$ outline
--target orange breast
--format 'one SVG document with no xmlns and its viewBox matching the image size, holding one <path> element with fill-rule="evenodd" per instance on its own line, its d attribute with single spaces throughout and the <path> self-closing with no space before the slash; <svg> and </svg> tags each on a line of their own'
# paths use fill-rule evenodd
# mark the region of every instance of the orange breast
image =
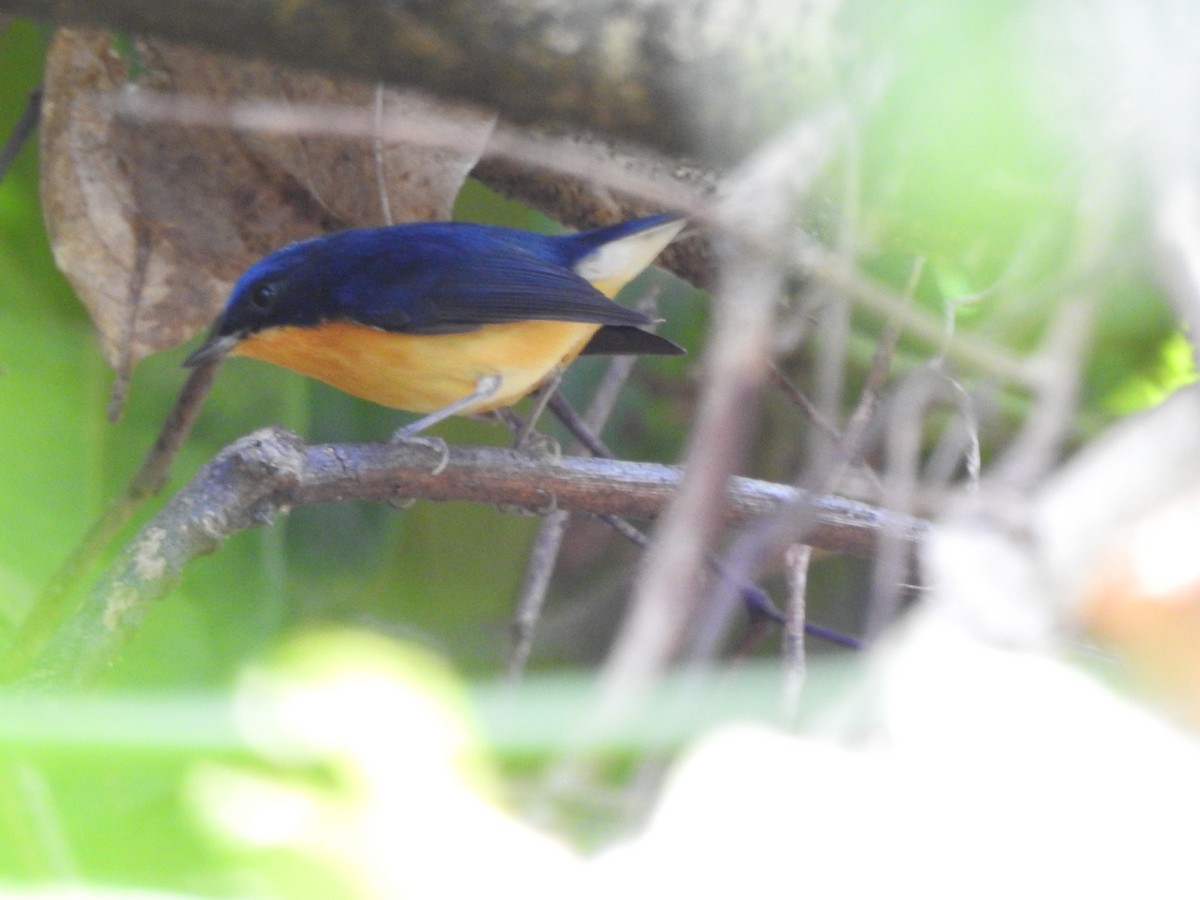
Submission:
<svg viewBox="0 0 1200 900">
<path fill-rule="evenodd" d="M 265 360 L 325 382 L 351 394 L 385 406 L 420 413 L 434 411 L 473 392 L 478 379 L 486 375 L 500 375 L 502 382 L 498 394 L 465 412 L 482 412 L 515 403 L 543 382 L 553 369 L 574 359 L 598 329 L 596 324 L 544 321 L 527 321 L 483 326 L 462 334 L 416 335 L 388 332 L 351 323 L 332 322 L 316 327 L 281 327 L 258 332 L 239 343 L 233 353 Z"/>
</svg>

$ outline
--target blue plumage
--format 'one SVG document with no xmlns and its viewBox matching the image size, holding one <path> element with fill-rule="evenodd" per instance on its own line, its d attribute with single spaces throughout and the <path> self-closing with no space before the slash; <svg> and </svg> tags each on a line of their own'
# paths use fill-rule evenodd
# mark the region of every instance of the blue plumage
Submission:
<svg viewBox="0 0 1200 900">
<path fill-rule="evenodd" d="M 550 236 L 503 227 L 456 223 L 423 223 L 337 232 L 282 248 L 250 267 L 236 284 L 218 326 L 221 334 L 247 334 L 264 327 L 311 326 L 327 321 L 348 321 L 385 330 L 416 334 L 460 333 L 482 325 L 525 320 L 575 321 L 611 326 L 643 326 L 651 323 L 646 316 L 615 303 L 573 271 L 572 267 L 599 247 L 673 219 L 660 215 L 572 235 Z"/>
<path fill-rule="evenodd" d="M 232 353 L 257 357 L 325 381 L 374 402 L 415 411 L 481 411 L 516 401 L 581 353 L 681 354 L 679 346 L 644 329 L 653 320 L 610 299 L 675 237 L 683 223 L 670 216 L 655 216 L 572 235 L 550 236 L 508 228 L 460 223 L 422 223 L 337 232 L 286 247 L 257 262 L 240 278 L 205 344 L 186 360 L 191 366 Z"/>
</svg>

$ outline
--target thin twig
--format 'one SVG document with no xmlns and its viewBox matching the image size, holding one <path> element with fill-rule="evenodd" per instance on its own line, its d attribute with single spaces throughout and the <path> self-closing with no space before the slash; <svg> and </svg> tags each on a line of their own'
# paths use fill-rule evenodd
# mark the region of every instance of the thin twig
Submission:
<svg viewBox="0 0 1200 900">
<path fill-rule="evenodd" d="M 807 664 L 805 650 L 807 580 L 812 548 L 805 544 L 793 544 L 785 553 L 786 572 L 788 577 L 789 597 L 784 628 L 784 660 L 785 674 L 783 698 L 784 715 L 788 719 L 794 719 L 797 713 L 807 673 Z"/>
<path fill-rule="evenodd" d="M 732 590 L 736 591 L 743 601 L 743 606 L 753 614 L 774 621 L 782 621 L 783 616 L 775 607 L 766 593 L 758 586 L 736 576 L 713 553 L 706 553 L 706 563 L 716 576 L 729 582 Z M 616 459 L 615 455 L 598 438 L 561 397 L 554 397 L 552 402 L 555 413 L 578 440 L 599 458 Z M 615 516 L 600 516 L 603 521 L 628 540 L 644 550 L 649 548 L 651 541 L 645 533 L 630 523 Z M 829 632 L 822 631 L 819 636 L 825 637 Z"/>
<path fill-rule="evenodd" d="M 616 455 L 599 437 L 589 425 L 560 394 L 556 393 L 549 398 L 549 407 L 578 443 L 595 457 L 603 459 L 615 459 Z"/>
<path fill-rule="evenodd" d="M 774 305 L 784 289 L 785 271 L 778 258 L 755 249 L 786 231 L 791 209 L 789 188 L 803 191 L 821 171 L 835 143 L 842 117 L 834 112 L 802 122 L 751 159 L 730 183 L 722 217 L 732 226 L 722 255 L 706 357 L 706 377 L 697 422 L 688 451 L 687 473 L 682 488 L 660 524 L 654 545 L 644 558 L 629 611 L 604 668 L 596 724 L 627 714 L 661 673 L 680 642 L 687 623 L 700 600 L 700 572 L 718 526 L 717 509 L 729 478 L 742 458 L 766 372 Z"/>
<path fill-rule="evenodd" d="M 107 417 L 110 422 L 117 422 L 121 417 L 127 397 L 133 369 L 137 359 L 133 350 L 136 343 L 140 315 L 143 311 L 144 292 L 153 250 L 152 231 L 147 218 L 137 217 L 133 229 L 133 239 L 135 250 L 133 263 L 127 274 L 127 290 L 122 313 L 122 333 L 117 342 L 119 357 L 115 364 L 115 378 L 111 387 L 107 407 Z"/>
<path fill-rule="evenodd" d="M 377 140 L 401 142 L 451 150 L 477 143 L 478 111 L 473 107 L 468 114 L 456 117 L 447 108 L 425 114 L 412 110 L 401 122 L 390 119 L 378 124 L 372 111 L 329 104 L 284 103 L 261 100 L 217 102 L 205 96 L 139 90 L 125 92 L 110 99 L 115 113 L 146 122 L 163 121 L 182 126 L 227 128 L 250 133 L 317 134 L 350 137 L 375 135 Z M 664 180 L 660 174 L 641 174 L 616 165 L 577 140 L 540 134 L 531 138 L 515 127 L 497 124 L 483 155 L 511 160 L 565 174 L 641 197 L 647 202 L 688 214 L 700 213 L 707 205 L 706 190 L 691 187 L 685 182 Z"/>
<path fill-rule="evenodd" d="M 900 332 L 899 322 L 900 310 L 895 310 L 886 323 L 877 343 L 859 398 L 835 447 L 829 470 L 820 478 L 808 484 L 811 489 L 823 492 L 836 490 L 851 465 L 861 454 L 867 431 L 875 420 L 883 390 L 890 375 Z M 924 258 L 919 258 L 913 263 L 903 296 L 911 304 L 924 267 Z"/>
<path fill-rule="evenodd" d="M 1035 357 L 1045 372 L 1041 388 L 1036 394 L 1033 409 L 1018 435 L 1005 450 L 1004 455 L 989 469 L 989 479 L 1001 482 L 1017 490 L 1029 490 L 1039 483 L 1059 460 L 1078 413 L 1084 366 L 1094 327 L 1095 305 L 1089 298 L 1073 297 L 1062 304 Z"/>
<path fill-rule="evenodd" d="M 507 673 L 510 683 L 517 684 L 522 679 L 532 651 L 536 628 L 542 612 L 571 513 L 564 509 L 555 509 L 542 518 L 530 550 L 510 629 L 510 646 L 507 663 Z"/>
<path fill-rule="evenodd" d="M 385 118 L 385 103 L 386 89 L 384 84 L 381 82 L 375 85 L 373 109 L 374 117 L 373 142 L 374 168 L 383 224 L 390 226 L 394 221 L 388 188 L 384 154 L 385 142 L 382 132 Z"/>
<path fill-rule="evenodd" d="M 894 321 L 889 321 L 880 337 L 858 401 L 845 429 L 840 435 L 802 393 L 780 374 L 776 379 L 793 398 L 799 400 L 834 431 L 835 439 L 834 447 L 810 473 L 802 474 L 795 483 L 821 493 L 834 490 L 843 478 L 847 469 L 860 454 L 868 430 L 875 420 L 880 394 L 888 377 L 900 331 Z M 779 514 L 756 523 L 738 538 L 729 552 L 730 567 L 738 578 L 744 581 L 755 579 L 766 564 L 789 546 L 805 542 L 807 529 L 812 525 L 811 514 L 803 508 L 792 510 L 781 510 Z M 689 652 L 691 659 L 704 659 L 713 655 L 728 628 L 736 599 L 727 585 L 718 584 L 705 616 L 693 636 Z M 923 265 L 919 260 L 911 271 L 906 294 L 911 298 Z M 829 632 L 809 624 L 806 629 L 814 635 L 828 638 Z M 852 642 L 837 634 L 837 643 L 848 644 Z"/>
<path fill-rule="evenodd" d="M 822 434 L 832 442 L 836 442 L 840 437 L 840 431 L 775 364 L 771 364 L 768 370 L 768 377 L 774 387 L 780 390 L 783 395 L 804 414 L 806 418 L 820 430 Z"/>
<path fill-rule="evenodd" d="M 979 372 L 1027 388 L 1037 388 L 1039 375 L 1023 360 L 1005 349 L 975 336 L 959 334 L 946 346 L 945 319 L 908 303 L 902 295 L 856 271 L 850 270 L 832 253 L 821 246 L 810 236 L 801 235 L 794 249 L 795 257 L 807 274 L 830 287 L 844 292 L 855 300 L 860 307 L 886 318 L 895 317 L 903 332 L 934 348 L 945 348 L 946 357 Z"/>
<path fill-rule="evenodd" d="M 508 671 L 510 682 L 515 684 L 521 676 L 531 652 L 537 622 L 540 617 L 570 517 L 570 512 L 556 509 L 546 516 L 537 532 L 514 613 Z M 580 417 L 557 389 L 561 376 L 546 390 L 545 401 L 560 420 L 574 436 L 577 443 L 569 452 L 576 452 L 582 445 L 598 458 L 613 459 L 614 455 L 597 436 L 611 417 L 622 389 L 628 380 L 637 361 L 637 357 L 626 355 L 612 358 L 591 398 L 585 415 Z M 652 290 L 645 293 L 636 305 L 637 310 L 652 316 L 657 305 L 659 291 Z"/>
<path fill-rule="evenodd" d="M 768 595 L 758 586 L 737 577 L 712 553 L 708 552 L 704 555 L 708 567 L 718 578 L 725 579 L 742 600 L 744 607 L 753 615 L 781 623 L 784 617 L 774 605 Z M 556 396 L 551 401 L 556 414 L 581 445 L 589 448 L 595 457 L 606 459 L 616 459 L 615 455 L 590 429 L 563 398 Z M 604 515 L 598 517 L 619 534 L 644 551 L 652 545 L 649 537 L 640 529 L 618 516 Z"/>
<path fill-rule="evenodd" d="M 567 510 L 555 509 L 545 517 L 539 527 L 530 555 L 511 626 L 511 647 L 508 662 L 508 677 L 514 683 L 520 679 L 530 656 L 536 627 L 543 608 L 570 516 Z M 574 410 L 555 389 L 549 394 L 548 405 L 582 444 L 585 435 L 595 443 L 587 448 L 598 457 L 611 458 L 611 454 L 595 434 L 609 418 L 615 406 L 620 389 L 628 378 L 636 361 L 635 356 L 613 358 L 592 398 L 584 419 L 580 419 Z M 567 416 L 578 426 L 572 428 Z M 602 452 L 596 452 L 597 444 Z"/>
<path fill-rule="evenodd" d="M 25 108 L 9 135 L 0 151 L 0 180 L 2 180 L 26 143 L 35 131 L 40 120 L 43 87 L 40 85 L 29 92 Z"/>
<path fill-rule="evenodd" d="M 884 492 L 881 502 L 888 510 L 899 511 L 914 508 L 919 480 L 924 421 L 928 410 L 936 403 L 948 401 L 955 406 L 967 431 L 968 443 L 966 464 L 968 483 L 977 487 L 980 471 L 979 443 L 972 400 L 960 383 L 948 375 L 939 363 L 935 363 L 905 379 L 892 399 L 887 415 Z M 913 558 L 906 548 L 891 541 L 885 536 L 881 540 L 872 571 L 872 590 L 864 630 L 868 643 L 878 637 L 895 618 Z"/>
</svg>

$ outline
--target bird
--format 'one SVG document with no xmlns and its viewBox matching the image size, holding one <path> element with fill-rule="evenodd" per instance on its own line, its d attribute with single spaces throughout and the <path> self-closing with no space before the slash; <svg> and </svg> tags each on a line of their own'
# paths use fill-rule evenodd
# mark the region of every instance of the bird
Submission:
<svg viewBox="0 0 1200 900">
<path fill-rule="evenodd" d="M 580 354 L 676 355 L 685 352 L 676 344 L 646 329 L 656 321 L 613 300 L 618 291 L 652 262 L 683 228 L 686 221 L 666 213 L 572 234 L 550 235 L 500 226 L 450 222 L 424 222 L 337 231 L 281 248 L 251 265 L 238 280 L 203 344 L 183 362 L 191 368 L 233 355 L 257 358 L 298 372 L 375 403 L 425 416 L 396 434 L 413 435 L 452 415 L 483 413 L 511 405 L 540 387 Z"/>
</svg>

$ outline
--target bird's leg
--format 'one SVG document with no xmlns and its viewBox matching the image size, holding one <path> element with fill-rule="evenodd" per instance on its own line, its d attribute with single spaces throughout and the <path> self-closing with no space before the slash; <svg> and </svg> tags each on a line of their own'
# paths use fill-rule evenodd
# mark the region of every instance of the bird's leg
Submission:
<svg viewBox="0 0 1200 900">
<path fill-rule="evenodd" d="M 533 407 L 527 419 L 515 432 L 514 445 L 516 449 L 526 451 L 536 455 L 550 457 L 556 459 L 561 457 L 561 449 L 554 439 L 536 431 L 535 427 L 551 398 L 555 396 L 565 370 L 563 366 L 556 366 L 540 388 Z"/>
<path fill-rule="evenodd" d="M 393 436 L 393 440 L 400 441 L 410 438 L 451 416 L 459 413 L 476 403 L 493 397 L 499 389 L 502 381 L 500 375 L 485 375 L 477 380 L 475 390 L 471 393 L 397 430 Z"/>
<path fill-rule="evenodd" d="M 500 388 L 502 378 L 498 375 L 487 375 L 477 379 L 475 391 L 397 430 L 390 439 L 394 443 L 419 443 L 434 448 L 440 455 L 440 460 L 434 470 L 434 474 L 440 473 L 448 464 L 449 452 L 445 442 L 439 438 L 425 438 L 417 437 L 421 432 L 479 402 L 493 397 Z"/>
<path fill-rule="evenodd" d="M 565 370 L 563 366 L 559 365 L 554 367 L 546 379 L 539 388 L 534 405 L 524 426 L 517 436 L 515 443 L 516 447 L 520 448 L 533 432 L 536 425 L 550 400 L 554 395 L 562 379 Z"/>
</svg>

